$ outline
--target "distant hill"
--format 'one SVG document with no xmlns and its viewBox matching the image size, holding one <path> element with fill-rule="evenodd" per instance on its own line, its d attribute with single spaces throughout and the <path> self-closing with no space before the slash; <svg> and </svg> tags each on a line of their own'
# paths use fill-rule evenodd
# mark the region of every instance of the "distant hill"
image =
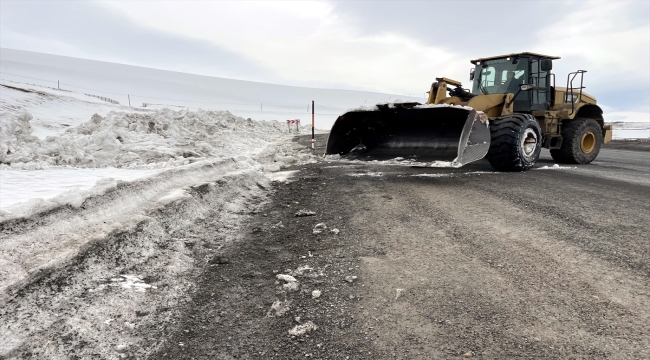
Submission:
<svg viewBox="0 0 650 360">
<path fill-rule="evenodd" d="M 275 120 L 300 119 L 304 125 L 312 120 L 309 105 L 313 99 L 316 105 L 316 127 L 323 129 L 329 129 L 338 115 L 350 108 L 374 104 L 381 101 L 408 100 L 408 96 L 360 91 L 298 87 L 197 75 L 107 62 L 90 60 L 18 50 L 0 48 L 0 75 L 6 85 L 13 81 L 62 88 L 109 98 L 126 105 L 130 104 L 135 107 L 142 107 L 144 103 L 157 107 L 161 105 L 218 110 L 227 110 L 236 115 L 259 120 Z M 410 100 L 425 102 L 423 97 L 414 97 Z"/>
</svg>

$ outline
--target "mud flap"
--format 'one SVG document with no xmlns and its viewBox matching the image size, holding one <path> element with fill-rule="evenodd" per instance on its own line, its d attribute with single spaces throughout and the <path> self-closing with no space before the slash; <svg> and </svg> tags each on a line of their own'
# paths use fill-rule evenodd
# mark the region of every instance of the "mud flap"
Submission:
<svg viewBox="0 0 650 360">
<path fill-rule="evenodd" d="M 397 157 L 413 158 L 419 162 L 440 161 L 448 162 L 452 166 L 458 167 L 483 158 L 487 153 L 490 143 L 490 134 L 488 120 L 486 115 L 467 108 L 446 105 L 434 106 L 417 106 L 401 107 L 397 104 L 393 107 L 385 107 L 372 111 L 351 111 L 339 117 L 332 128 L 327 144 L 326 153 L 363 159 L 391 159 Z"/>
</svg>

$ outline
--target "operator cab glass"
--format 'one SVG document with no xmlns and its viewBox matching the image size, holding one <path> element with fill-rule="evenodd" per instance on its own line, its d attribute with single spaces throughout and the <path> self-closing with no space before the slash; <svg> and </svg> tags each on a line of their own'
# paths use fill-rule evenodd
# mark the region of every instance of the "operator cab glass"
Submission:
<svg viewBox="0 0 650 360">
<path fill-rule="evenodd" d="M 528 77 L 528 58 L 502 58 L 488 60 L 476 65 L 474 79 L 472 89 L 472 93 L 479 95 L 517 93 L 520 84 L 526 84 Z"/>
<path fill-rule="evenodd" d="M 475 66 L 472 90 L 473 94 L 481 95 L 517 93 L 521 84 L 528 84 L 534 86 L 533 90 L 519 92 L 514 100 L 513 111 L 526 112 L 536 110 L 548 110 L 552 101 L 552 93 L 549 82 L 550 72 L 542 71 L 541 60 L 545 59 L 534 56 L 513 56 L 482 61 Z"/>
</svg>

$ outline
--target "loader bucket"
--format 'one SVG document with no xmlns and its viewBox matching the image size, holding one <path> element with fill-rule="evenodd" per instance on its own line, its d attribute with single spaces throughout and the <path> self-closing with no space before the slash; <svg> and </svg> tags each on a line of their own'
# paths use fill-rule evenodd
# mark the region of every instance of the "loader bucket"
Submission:
<svg viewBox="0 0 650 360">
<path fill-rule="evenodd" d="M 443 105 L 439 106 L 419 106 L 412 104 L 396 104 L 392 107 L 379 105 L 377 110 L 369 111 L 352 111 L 339 116 L 331 130 L 326 149 L 326 154 L 338 154 L 373 159 L 386 159 L 398 157 L 415 157 L 418 162 L 439 161 L 450 161 L 450 166 L 458 167 L 483 158 L 487 153 L 490 143 L 490 132 L 486 115 L 463 107 Z"/>
</svg>

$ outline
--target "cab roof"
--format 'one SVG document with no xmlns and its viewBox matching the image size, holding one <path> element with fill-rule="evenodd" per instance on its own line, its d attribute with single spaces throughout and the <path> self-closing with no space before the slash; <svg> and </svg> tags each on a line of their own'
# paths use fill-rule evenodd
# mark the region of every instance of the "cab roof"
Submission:
<svg viewBox="0 0 650 360">
<path fill-rule="evenodd" d="M 507 57 L 512 57 L 522 55 L 527 55 L 544 58 L 551 59 L 560 59 L 560 57 L 554 56 L 545 55 L 531 52 L 523 52 L 519 53 L 514 53 L 503 55 L 489 57 L 481 58 L 469 61 L 476 66 L 476 62 L 489 60 L 502 58 Z"/>
</svg>

